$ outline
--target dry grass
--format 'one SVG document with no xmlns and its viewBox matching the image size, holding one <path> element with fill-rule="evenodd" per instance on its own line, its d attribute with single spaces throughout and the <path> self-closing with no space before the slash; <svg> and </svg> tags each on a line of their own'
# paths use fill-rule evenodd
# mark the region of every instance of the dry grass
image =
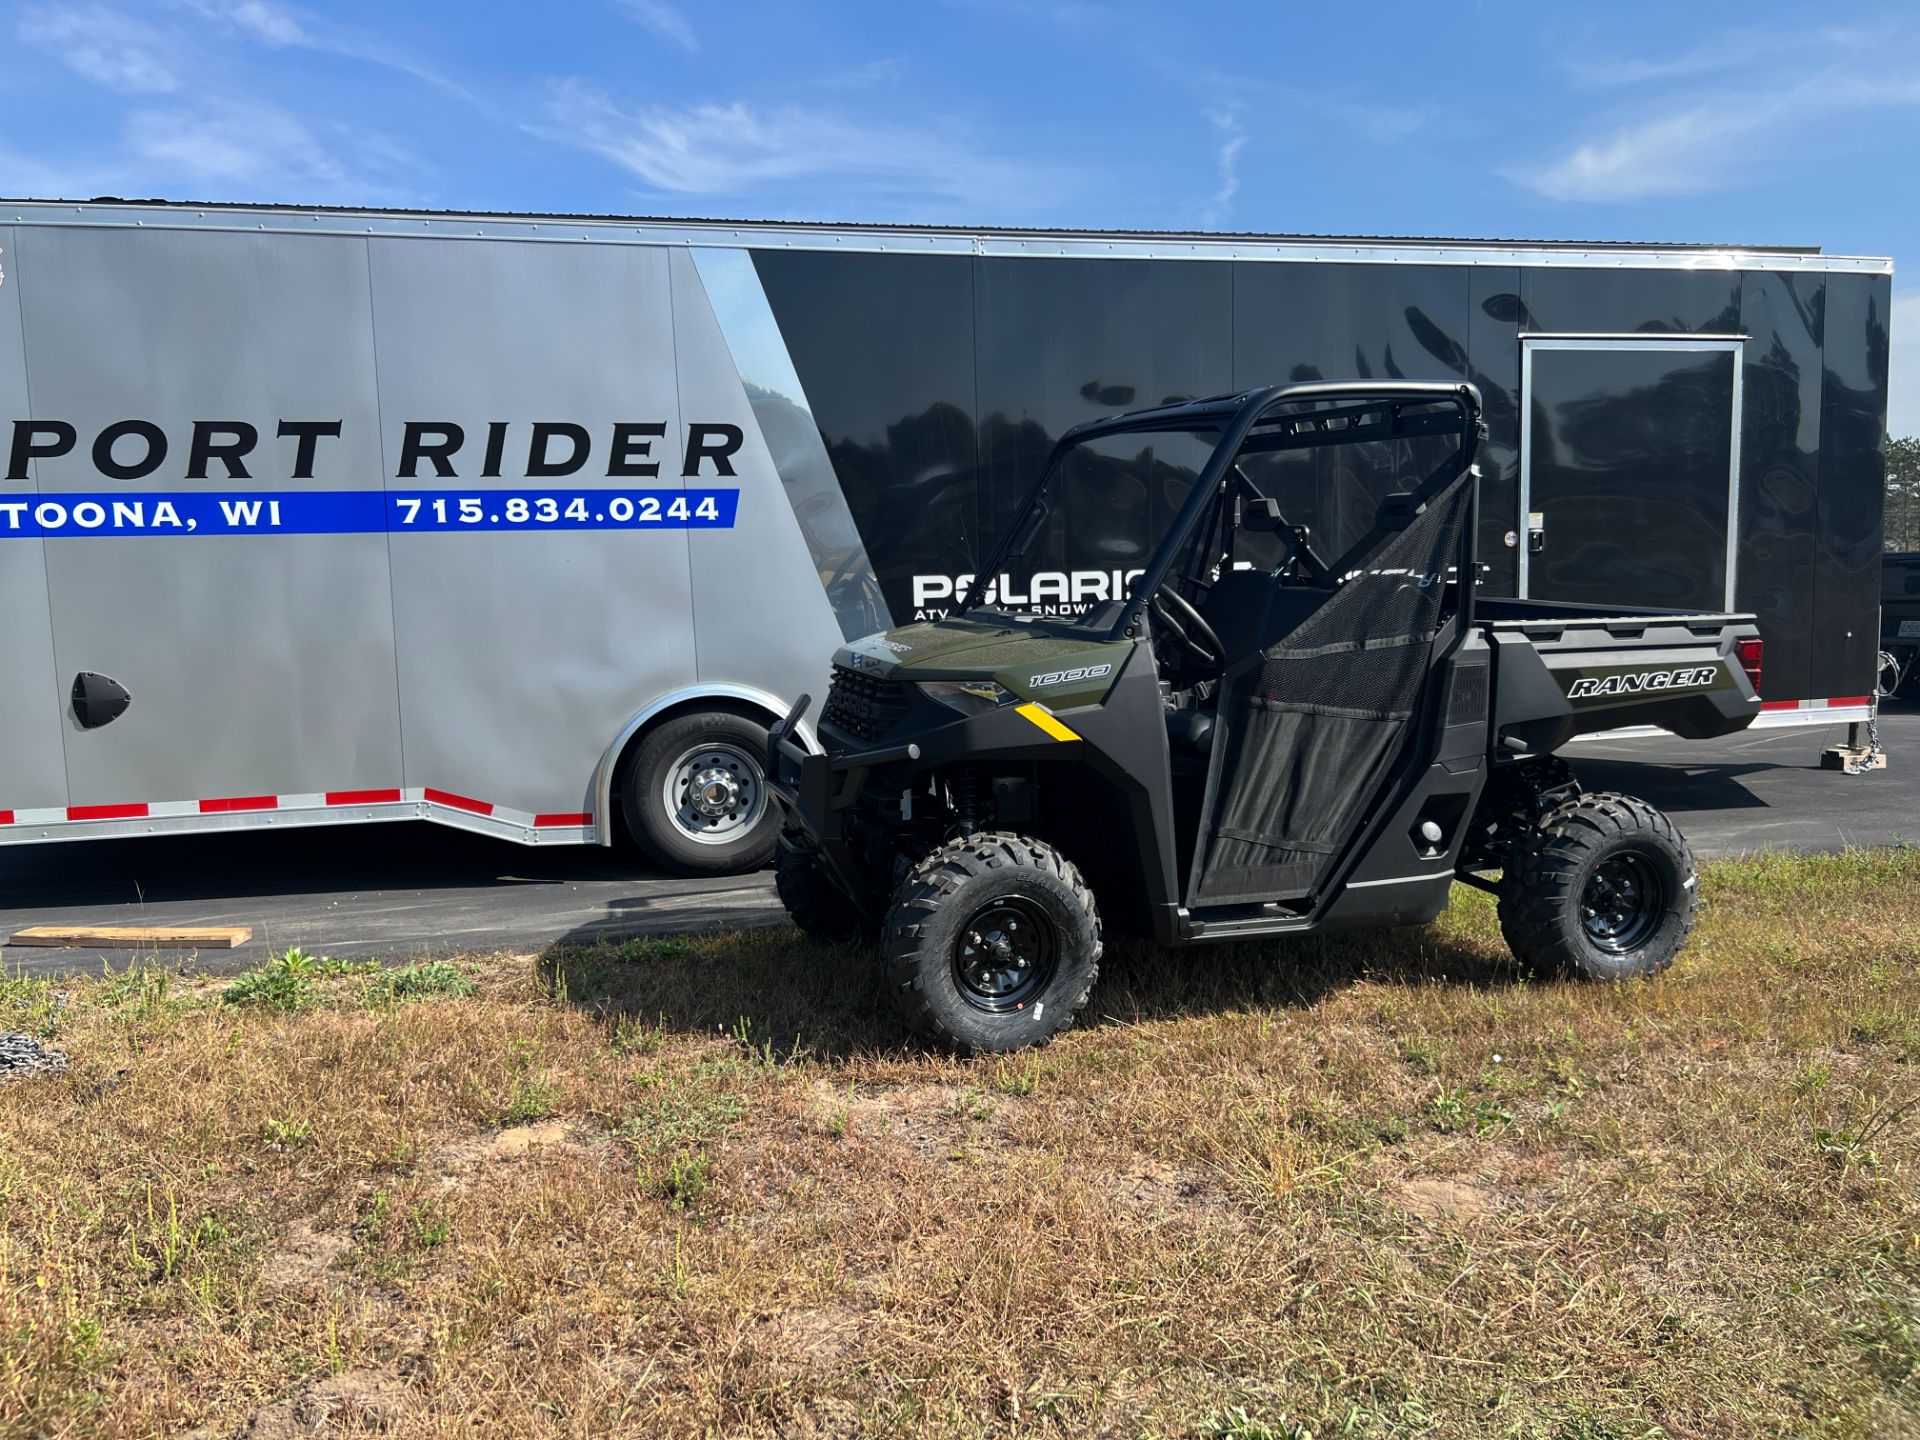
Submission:
<svg viewBox="0 0 1920 1440">
<path fill-rule="evenodd" d="M 1693 954 L 1661 982 L 1612 990 L 1517 980 L 1477 893 L 1429 929 L 1217 951 L 1115 954 L 1088 1025 L 1042 1053 L 966 1064 L 906 1049 L 872 1006 L 864 959 L 774 931 L 468 964 L 479 986 L 383 984 L 337 966 L 242 990 L 293 997 L 284 1009 L 146 971 L 64 986 L 0 984 L 0 1027 L 52 1032 L 73 1057 L 68 1075 L 0 1086 L 0 1434 L 305 1435 L 979 1435 L 1713 1437 L 1920 1434 L 1920 1160 L 1911 1108 L 1920 1092 L 1920 854 L 1897 851 L 1717 867 Z"/>
</svg>

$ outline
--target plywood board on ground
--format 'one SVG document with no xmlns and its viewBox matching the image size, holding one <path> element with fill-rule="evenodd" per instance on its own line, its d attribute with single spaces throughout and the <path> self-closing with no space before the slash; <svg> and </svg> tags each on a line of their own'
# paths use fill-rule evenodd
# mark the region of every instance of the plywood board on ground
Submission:
<svg viewBox="0 0 1920 1440">
<path fill-rule="evenodd" d="M 104 926 L 100 927 L 35 926 L 14 933 L 7 943 L 12 946 L 28 947 L 144 949 L 235 949 L 251 939 L 251 928 L 225 926 L 203 927 Z"/>
</svg>

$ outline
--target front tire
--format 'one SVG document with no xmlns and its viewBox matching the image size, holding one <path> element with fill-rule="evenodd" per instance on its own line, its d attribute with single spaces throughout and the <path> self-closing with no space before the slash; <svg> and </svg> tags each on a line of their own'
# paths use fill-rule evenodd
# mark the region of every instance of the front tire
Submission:
<svg viewBox="0 0 1920 1440">
<path fill-rule="evenodd" d="M 884 929 L 883 972 L 890 995 L 908 1029 L 958 1054 L 999 1053 L 1045 1044 L 1071 1024 L 1090 996 L 1102 950 L 1101 925 L 1093 896 L 1076 867 L 1048 844 L 1010 832 L 987 832 L 943 844 L 913 869 L 897 889 Z"/>
<path fill-rule="evenodd" d="M 870 938 L 874 928 L 849 897 L 832 880 L 816 856 L 808 852 L 781 846 L 775 856 L 776 891 L 794 924 L 811 939 L 828 944 L 848 943 Z"/>
<path fill-rule="evenodd" d="M 648 856 L 673 873 L 693 877 L 744 873 L 764 867 L 772 857 L 780 824 L 778 810 L 768 793 L 764 768 L 768 732 L 764 725 L 732 711 L 709 711 L 680 716 L 657 726 L 647 735 L 626 770 L 620 798 L 629 831 Z"/>
<path fill-rule="evenodd" d="M 1549 811 L 1515 844 L 1502 885 L 1498 911 L 1503 934 L 1518 960 L 1542 975 L 1573 974 L 1597 980 L 1650 978 L 1671 966 L 1693 930 L 1698 906 L 1697 872 L 1687 842 L 1667 816 L 1642 800 L 1612 792 L 1582 795 Z"/>
</svg>

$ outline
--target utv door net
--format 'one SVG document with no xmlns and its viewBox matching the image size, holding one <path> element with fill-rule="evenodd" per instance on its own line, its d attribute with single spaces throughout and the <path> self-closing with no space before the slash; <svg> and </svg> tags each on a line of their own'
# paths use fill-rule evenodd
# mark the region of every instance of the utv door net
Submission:
<svg viewBox="0 0 1920 1440">
<path fill-rule="evenodd" d="M 1471 579 L 1461 551 L 1473 510 L 1471 467 L 1477 417 L 1466 422 L 1451 406 L 1383 406 L 1303 417 L 1264 437 L 1257 428 L 1241 454 L 1360 444 L 1404 474 L 1421 435 L 1452 434 L 1459 446 L 1413 490 L 1385 496 L 1369 530 L 1332 563 L 1310 565 L 1314 584 L 1273 588 L 1260 648 L 1225 671 L 1190 889 L 1190 904 L 1213 905 L 1296 899 L 1311 895 L 1356 832 L 1384 773 L 1400 754 L 1462 578 Z M 1270 479 L 1264 487 L 1285 511 L 1289 500 Z M 1423 458 L 1430 464 L 1437 442 L 1428 439 Z"/>
</svg>

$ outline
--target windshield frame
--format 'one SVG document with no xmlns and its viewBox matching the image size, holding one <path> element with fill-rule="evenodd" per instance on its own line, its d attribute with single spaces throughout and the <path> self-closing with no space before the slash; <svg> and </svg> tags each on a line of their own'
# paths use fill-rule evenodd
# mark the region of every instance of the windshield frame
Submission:
<svg viewBox="0 0 1920 1440">
<path fill-rule="evenodd" d="M 1474 464 L 1480 428 L 1481 400 L 1477 387 L 1465 383 L 1336 381 L 1265 387 L 1189 403 L 1127 413 L 1077 426 L 1061 436 L 1032 486 L 950 614 L 956 618 L 984 611 L 1019 623 L 1083 633 L 1095 641 L 1113 641 L 1132 631 L 1149 599 L 1165 584 L 1167 573 L 1241 455 L 1256 426 L 1274 420 L 1274 413 L 1296 405 L 1347 400 L 1388 409 L 1394 433 L 1399 433 L 1399 404 L 1424 408 L 1451 401 L 1456 413 L 1448 425 L 1422 423 L 1420 433 L 1459 433 L 1459 465 L 1463 471 Z M 986 603 L 982 597 L 1010 559 L 1013 543 L 1069 453 L 1085 443 L 1115 435 L 1216 430 L 1219 438 L 1184 502 L 1154 550 L 1114 619 L 1107 624 L 1022 615 Z M 1381 436 L 1358 428 L 1320 432 L 1316 427 L 1258 446 L 1263 451 L 1358 443 Z M 1088 612 L 1091 616 L 1112 608 L 1109 602 Z"/>
</svg>

